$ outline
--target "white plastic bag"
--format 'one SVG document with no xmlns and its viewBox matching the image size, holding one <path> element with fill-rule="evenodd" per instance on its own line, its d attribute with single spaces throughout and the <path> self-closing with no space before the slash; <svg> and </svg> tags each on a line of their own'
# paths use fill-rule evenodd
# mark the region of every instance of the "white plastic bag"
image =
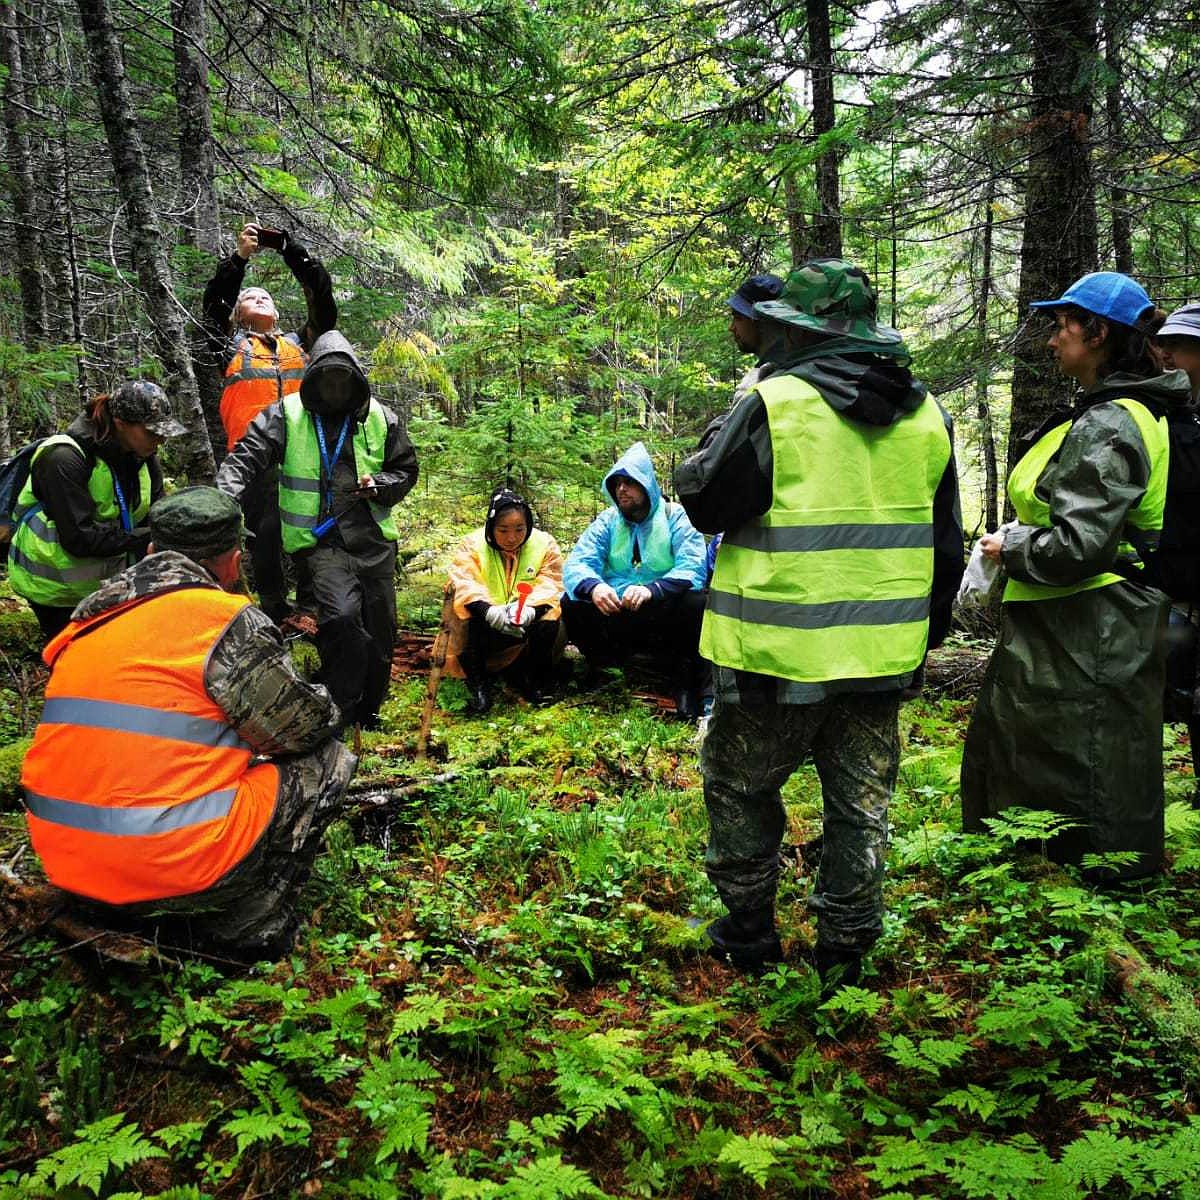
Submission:
<svg viewBox="0 0 1200 1200">
<path fill-rule="evenodd" d="M 1000 563 L 983 555 L 981 538 L 973 546 L 956 599 L 956 606 L 961 609 L 983 608 L 992 602 L 1003 578 L 1003 570 Z M 1004 537 L 1007 531 L 1016 526 L 1017 522 L 1009 522 L 999 527 L 993 536 Z"/>
</svg>

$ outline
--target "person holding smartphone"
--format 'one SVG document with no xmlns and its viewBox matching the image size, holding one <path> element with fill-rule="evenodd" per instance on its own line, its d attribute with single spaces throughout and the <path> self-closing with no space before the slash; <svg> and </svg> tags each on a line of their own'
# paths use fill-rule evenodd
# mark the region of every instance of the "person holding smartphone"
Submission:
<svg viewBox="0 0 1200 1200">
<path fill-rule="evenodd" d="M 326 268 L 287 232 L 251 221 L 240 230 L 236 252 L 220 262 L 205 291 L 203 302 L 205 325 L 214 349 L 220 354 L 225 381 L 219 408 L 228 452 L 233 450 L 259 412 L 298 390 L 313 342 L 322 334 L 336 327 L 337 313 L 331 278 Z M 290 613 L 277 498 L 277 480 L 271 476 L 243 498 L 246 525 L 255 535 L 251 545 L 251 563 L 260 605 L 277 623 Z M 278 310 L 268 289 L 246 285 L 245 273 L 251 258 L 266 248 L 279 253 L 304 291 L 307 307 L 306 321 L 298 330 L 285 334 L 280 330 Z"/>
</svg>

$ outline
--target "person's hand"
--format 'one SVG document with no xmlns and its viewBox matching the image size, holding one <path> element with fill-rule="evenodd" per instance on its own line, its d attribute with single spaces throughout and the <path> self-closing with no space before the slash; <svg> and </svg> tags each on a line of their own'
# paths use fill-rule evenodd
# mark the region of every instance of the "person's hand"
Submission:
<svg viewBox="0 0 1200 1200">
<path fill-rule="evenodd" d="M 369 474 L 364 474 L 360 477 L 358 491 L 365 493 L 375 494 L 376 490 L 376 484 L 373 477 Z"/>
<path fill-rule="evenodd" d="M 507 605 L 511 623 L 518 628 L 522 628 L 531 624 L 536 620 L 535 606 L 526 603 L 522 609 L 520 600 L 514 600 Z M 517 614 L 520 609 L 519 620 Z"/>
<path fill-rule="evenodd" d="M 622 607 L 632 611 L 637 611 L 646 603 L 651 600 L 653 595 L 650 589 L 643 585 L 633 585 L 626 590 L 621 601 Z"/>
<path fill-rule="evenodd" d="M 1004 541 L 1004 536 L 1002 532 L 998 531 L 994 533 L 984 534 L 980 539 L 981 552 L 987 558 L 998 563 L 1001 561 L 1001 554 Z"/>
<path fill-rule="evenodd" d="M 238 240 L 237 253 L 242 259 L 247 260 L 254 254 L 258 253 L 260 249 L 258 238 L 258 225 L 248 222 L 238 234 Z"/>
<path fill-rule="evenodd" d="M 614 615 L 621 611 L 622 604 L 617 592 L 609 585 L 600 582 L 592 591 L 590 597 L 593 604 L 605 615 Z"/>
<path fill-rule="evenodd" d="M 508 608 L 504 605 L 490 605 L 486 611 L 485 620 L 490 627 L 498 632 L 507 632 L 510 625 Z"/>
</svg>

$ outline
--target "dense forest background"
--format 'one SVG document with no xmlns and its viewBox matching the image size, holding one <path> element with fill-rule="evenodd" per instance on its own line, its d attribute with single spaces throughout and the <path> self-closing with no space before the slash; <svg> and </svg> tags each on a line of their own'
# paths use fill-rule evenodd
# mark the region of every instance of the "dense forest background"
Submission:
<svg viewBox="0 0 1200 1200">
<path fill-rule="evenodd" d="M 0 0 L 0 453 L 68 422 L 85 398 L 135 374 L 161 379 L 191 428 L 163 450 L 175 483 L 210 480 L 223 439 L 208 436 L 221 382 L 198 325 L 202 288 L 248 219 L 288 229 L 332 270 L 344 332 L 367 353 L 376 394 L 406 416 L 423 477 L 401 508 L 400 642 L 381 730 L 363 734 L 358 772 L 299 904 L 304 923 L 293 953 L 271 963 L 243 964 L 175 944 L 171 932 L 98 928 L 43 886 L 26 834 L 17 777 L 46 683 L 36 621 L 0 584 L 0 1200 L 213 1200 L 324 1196 L 325 1200 L 747 1200 L 751 1198 L 1081 1200 L 1200 1196 L 1200 814 L 1186 732 L 1165 729 L 1167 864 L 1161 876 L 1106 892 L 1028 852 L 1056 834 L 1055 816 L 1015 809 L 981 835 L 960 832 L 958 780 L 962 738 L 989 641 L 959 629 L 931 665 L 926 693 L 902 706 L 883 932 L 861 982 L 826 999 L 808 960 L 822 821 L 821 785 L 811 764 L 790 778 L 778 915 L 787 961 L 753 978 L 706 957 L 703 925 L 723 911 L 702 867 L 707 827 L 693 724 L 667 719 L 633 676 L 535 708 L 506 692 L 485 720 L 467 717 L 464 685 L 448 680 L 426 708 L 429 631 L 438 624 L 446 554 L 498 484 L 511 479 L 565 545 L 596 508 L 600 474 L 635 437 L 648 443 L 663 481 L 741 375 L 724 301 L 745 275 L 837 253 L 867 268 L 933 393 L 956 415 L 967 529 L 996 524 L 1009 445 L 1067 394 L 1026 306 L 1098 267 L 1133 272 L 1164 309 L 1200 296 L 1194 217 L 1200 192 L 1200 7 L 1133 0 L 882 0 L 850 6 L 812 0 Z M 248 268 L 295 328 L 305 305 L 280 257 L 265 251 Z M 316 652 L 300 638 L 291 653 L 308 670 Z M 429 758 L 417 729 L 435 712 Z"/>
<path fill-rule="evenodd" d="M 1200 14 L 1133 0 L 1002 0 L 994 4 L 725 0 L 666 4 L 641 0 L 458 3 L 262 0 L 4 0 L 2 49 L 5 155 L 0 204 L 0 449 L 67 420 L 83 397 L 136 373 L 160 377 L 188 416 L 194 436 L 170 448 L 176 476 L 199 482 L 213 469 L 202 413 L 213 413 L 219 382 L 198 336 L 199 291 L 247 219 L 288 228 L 332 269 L 345 332 L 370 354 L 379 395 L 406 413 L 430 478 L 469 499 L 510 476 L 548 511 L 594 487 L 598 468 L 636 434 L 666 467 L 726 399 L 739 370 L 723 300 L 746 273 L 785 269 L 813 254 L 842 254 L 867 268 L 879 287 L 882 317 L 905 330 L 922 376 L 958 420 L 970 522 L 994 524 L 1009 429 L 1027 431 L 1063 393 L 1026 306 L 1093 268 L 1134 272 L 1164 308 L 1200 294 L 1192 221 L 1200 176 Z M 263 253 L 250 274 L 277 292 L 283 317 L 302 318 L 302 302 L 280 260 Z"/>
</svg>

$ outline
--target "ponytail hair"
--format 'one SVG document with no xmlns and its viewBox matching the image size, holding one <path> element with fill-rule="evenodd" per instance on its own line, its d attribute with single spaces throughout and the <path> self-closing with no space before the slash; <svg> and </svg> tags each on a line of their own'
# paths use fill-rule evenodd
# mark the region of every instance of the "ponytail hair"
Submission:
<svg viewBox="0 0 1200 1200">
<path fill-rule="evenodd" d="M 109 392 L 94 397 L 86 403 L 85 411 L 88 418 L 94 426 L 94 436 L 97 444 L 105 443 L 113 437 L 115 428 L 113 422 L 113 418 L 108 407 L 110 396 Z"/>
</svg>

